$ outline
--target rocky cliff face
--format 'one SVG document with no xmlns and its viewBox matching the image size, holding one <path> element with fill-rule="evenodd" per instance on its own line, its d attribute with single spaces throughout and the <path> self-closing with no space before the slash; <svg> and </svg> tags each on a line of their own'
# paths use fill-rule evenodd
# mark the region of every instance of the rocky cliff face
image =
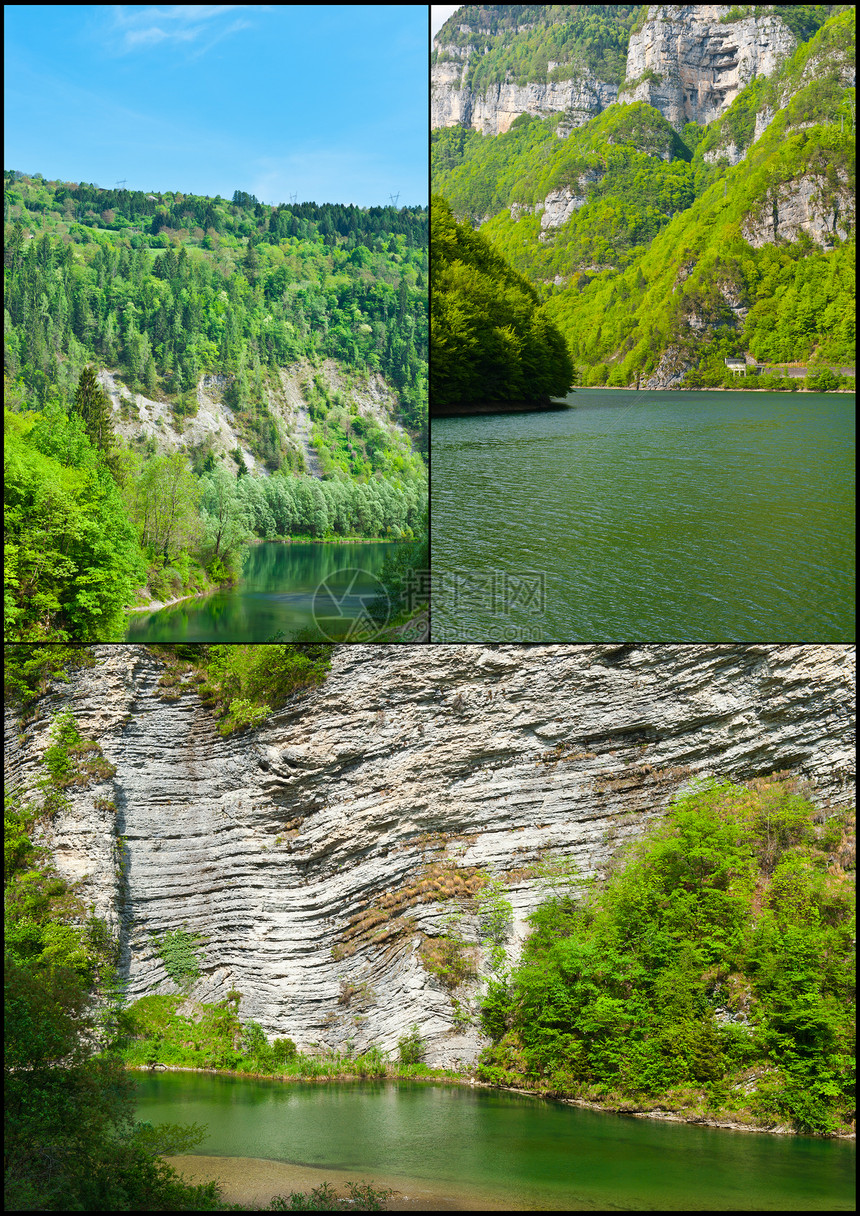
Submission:
<svg viewBox="0 0 860 1216">
<path fill-rule="evenodd" d="M 831 241 L 833 236 L 845 240 L 853 232 L 855 224 L 855 203 L 853 190 L 844 182 L 832 188 L 823 174 L 809 174 L 794 181 L 781 184 L 759 215 L 746 215 L 741 230 L 743 237 L 756 249 L 779 240 L 795 241 L 803 231 L 820 246 Z"/>
<path fill-rule="evenodd" d="M 626 76 L 631 85 L 621 91 L 620 100 L 628 102 L 642 100 L 659 110 L 676 130 L 691 121 L 704 125 L 719 117 L 754 77 L 771 75 L 796 45 L 796 39 L 780 17 L 773 14 L 752 15 L 736 21 L 720 23 L 732 6 L 718 5 L 651 5 L 646 23 L 630 38 Z"/>
<path fill-rule="evenodd" d="M 579 79 L 557 82 L 534 81 L 524 85 L 509 83 L 494 84 L 481 91 L 475 91 L 465 84 L 469 65 L 467 56 L 434 64 L 431 70 L 431 129 L 447 126 L 472 126 L 483 134 L 494 136 L 506 132 L 519 115 L 526 113 L 539 117 L 546 117 L 555 113 L 565 114 L 565 130 L 581 126 L 617 100 L 618 90 L 616 85 L 600 80 L 588 72 L 583 72 Z M 436 46 L 439 51 L 462 53 L 461 48 Z"/>
<path fill-rule="evenodd" d="M 224 393 L 234 380 L 233 375 L 201 375 L 197 389 L 197 414 L 176 419 L 171 405 L 130 391 L 114 370 L 101 370 L 96 377 L 109 396 L 112 405 L 114 430 L 130 444 L 137 440 L 153 440 L 159 455 L 180 451 L 187 454 L 202 445 L 210 448 L 217 459 L 227 457 L 240 448 L 248 472 L 268 476 L 264 463 L 249 450 L 235 414 L 224 402 Z M 318 377 L 330 394 L 339 393 L 356 406 L 360 417 L 375 422 L 390 435 L 393 445 L 410 454 L 413 447 L 407 433 L 397 420 L 398 400 L 395 392 L 378 372 L 369 372 L 360 384 L 333 359 L 326 359 L 316 366 L 303 359 L 285 368 L 277 368 L 277 379 L 271 377 L 264 392 L 269 410 L 279 423 L 279 434 L 284 450 L 295 449 L 302 454 L 305 470 L 313 476 L 322 477 L 319 454 L 311 439 L 312 425 L 306 398 L 308 386 Z"/>
<path fill-rule="evenodd" d="M 554 113 L 568 113 L 567 129 L 584 124 L 614 102 L 644 101 L 660 111 L 677 130 L 690 121 L 705 124 L 720 116 L 754 76 L 770 75 L 797 44 L 793 34 L 779 17 L 770 13 L 721 24 L 732 7 L 725 5 L 652 5 L 641 29 L 630 36 L 625 85 L 621 89 L 584 71 L 579 80 L 554 83 L 535 81 L 523 86 L 497 83 L 476 94 L 465 83 L 468 72 L 468 48 L 449 47 L 436 42 L 437 51 L 458 56 L 433 65 L 431 72 L 431 127 L 468 125 L 492 136 L 506 131 L 520 113 L 542 116 Z"/>
<path fill-rule="evenodd" d="M 515 913 L 511 952 L 526 934 L 525 918 L 542 896 L 534 868 L 539 859 L 572 856 L 585 873 L 602 873 L 619 845 L 638 836 L 692 780 L 709 774 L 738 779 L 785 769 L 807 776 L 822 804 L 851 799 L 854 649 L 840 646 L 735 646 L 339 647 L 326 685 L 302 695 L 255 731 L 222 739 L 193 689 L 161 690 L 162 662 L 138 645 L 95 646 L 98 663 L 52 689 L 21 736 L 15 718 L 7 718 L 7 782 L 34 789 L 53 712 L 71 706 L 84 736 L 97 740 L 117 774 L 98 785 L 70 791 L 70 809 L 56 816 L 49 833 L 61 871 L 84 882 L 84 892 L 121 935 L 130 998 L 173 989 L 151 944 L 151 933 L 186 926 L 209 936 L 204 969 L 193 995 L 215 1001 L 235 986 L 245 995 L 239 1012 L 301 1046 L 377 1043 L 390 1050 L 414 1021 L 429 1041 L 432 1063 L 472 1059 L 480 1046 L 476 1031 L 456 1029 L 452 996 L 422 962 L 452 907 L 436 899 L 438 887 L 462 896 L 479 866 L 504 879 Z M 465 940 L 477 941 L 476 919 L 467 912 L 461 925 Z M 455 994 L 467 1006 L 473 984 Z"/>
<path fill-rule="evenodd" d="M 443 63 L 433 69 L 431 88 L 431 127 L 459 125 L 471 126 L 487 135 L 495 136 L 506 132 L 517 117 L 525 113 L 539 117 L 560 113 L 565 114 L 567 130 L 583 125 L 617 99 L 617 87 L 587 74 L 580 79 L 560 82 L 535 82 L 520 86 L 512 83 L 494 84 L 477 94 L 462 84 L 466 69 L 457 64 Z"/>
</svg>

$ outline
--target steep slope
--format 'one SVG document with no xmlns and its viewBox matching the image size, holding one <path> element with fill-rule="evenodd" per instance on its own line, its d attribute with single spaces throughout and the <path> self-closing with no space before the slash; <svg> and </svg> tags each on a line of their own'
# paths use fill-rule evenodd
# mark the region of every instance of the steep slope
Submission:
<svg viewBox="0 0 860 1216">
<path fill-rule="evenodd" d="M 433 413 L 483 413 L 506 409 L 539 408 L 549 405 L 551 397 L 566 395 L 572 383 L 573 369 L 562 338 L 537 305 L 537 294 L 520 275 L 515 274 L 488 241 L 465 224 L 457 224 L 445 200 L 435 197 L 431 231 L 431 391 Z"/>
<path fill-rule="evenodd" d="M 521 113 L 541 117 L 562 113 L 567 129 L 585 124 L 614 102 L 642 100 L 655 107 L 679 132 L 688 121 L 705 124 L 719 117 L 753 78 L 769 76 L 797 44 L 798 37 L 808 38 L 837 6 L 617 5 L 463 6 L 436 35 L 431 66 L 431 127 L 470 126 L 488 136 L 506 132 Z"/>
<path fill-rule="evenodd" d="M 266 412 L 274 421 L 278 458 L 283 467 L 319 478 L 336 473 L 398 475 L 422 480 L 423 466 L 410 437 L 398 420 L 399 404 L 396 393 L 378 372 L 356 372 L 331 358 L 313 363 L 303 358 L 264 377 L 262 390 Z M 235 375 L 207 374 L 201 375 L 190 407 L 177 409 L 176 402 L 155 399 L 129 389 L 118 371 L 103 369 L 97 378 L 109 395 L 113 411 L 115 433 L 130 445 L 142 445 L 155 455 L 182 452 L 199 465 L 208 459 L 233 461 L 227 468 L 236 469 L 240 452 L 246 472 L 267 477 L 268 472 L 259 435 L 235 409 Z"/>
<path fill-rule="evenodd" d="M 658 387 L 723 384 L 729 375 L 724 359 L 746 355 L 763 365 L 804 362 L 815 356 L 824 364 L 853 372 L 854 64 L 853 9 L 835 14 L 768 77 L 757 77 L 717 119 L 704 128 L 690 121 L 677 134 L 669 120 L 643 102 L 615 106 L 570 133 L 561 119 L 519 119 L 508 134 L 494 139 L 449 131 L 434 133 L 434 187 L 450 200 L 456 212 L 477 222 L 518 271 L 545 287 L 548 311 L 564 333 L 585 383 Z"/>
<path fill-rule="evenodd" d="M 637 836 L 692 779 L 712 773 L 737 780 L 782 769 L 807 776 L 819 804 L 851 802 L 854 650 L 837 646 L 339 647 L 327 683 L 295 700 L 254 732 L 223 738 L 192 687 L 160 687 L 164 665 L 143 646 L 95 646 L 97 665 L 50 689 L 25 727 L 7 714 L 6 780 L 35 792 L 53 713 L 71 708 L 84 737 L 97 741 L 116 775 L 84 788 L 73 787 L 47 829 L 58 863 L 120 935 L 130 998 L 171 989 L 150 935 L 185 926 L 208 936 L 202 974 L 193 995 L 215 1001 L 235 987 L 243 994 L 242 1015 L 300 1044 L 393 1046 L 414 1021 L 429 1041 L 431 1062 L 473 1059 L 479 1035 L 457 1017 L 475 997 L 474 979 L 450 991 L 431 962 L 460 901 L 465 946 L 478 938 L 471 892 L 481 867 L 501 878 L 516 915 L 510 949 L 515 957 L 528 913 L 542 897 L 541 869 L 571 857 L 585 873 L 601 873 L 618 845 Z"/>
</svg>

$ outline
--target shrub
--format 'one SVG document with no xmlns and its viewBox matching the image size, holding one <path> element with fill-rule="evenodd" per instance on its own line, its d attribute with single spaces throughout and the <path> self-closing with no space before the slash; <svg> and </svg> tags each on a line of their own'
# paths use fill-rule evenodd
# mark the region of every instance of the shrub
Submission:
<svg viewBox="0 0 860 1216">
<path fill-rule="evenodd" d="M 417 1023 L 413 1023 L 409 1033 L 398 1040 L 398 1051 L 400 1063 L 405 1066 L 423 1063 L 426 1045 L 420 1035 Z"/>
<path fill-rule="evenodd" d="M 272 1055 L 273 1063 L 279 1065 L 294 1060 L 297 1053 L 297 1049 L 295 1044 L 290 1038 L 281 1038 L 273 1040 L 272 1049 Z"/>
<path fill-rule="evenodd" d="M 163 933 L 162 938 L 154 937 L 154 944 L 168 974 L 179 990 L 188 991 L 200 973 L 198 952 L 203 940 L 202 936 L 183 929 L 177 929 Z"/>
<path fill-rule="evenodd" d="M 388 1188 L 378 1187 L 371 1183 L 346 1183 L 350 1193 L 349 1197 L 340 1198 L 329 1183 L 324 1183 L 307 1194 L 299 1192 L 286 1197 L 278 1196 L 274 1197 L 266 1210 L 277 1211 L 309 1211 L 328 1210 L 361 1211 L 382 1210 L 383 1203 L 395 1193 Z"/>
</svg>

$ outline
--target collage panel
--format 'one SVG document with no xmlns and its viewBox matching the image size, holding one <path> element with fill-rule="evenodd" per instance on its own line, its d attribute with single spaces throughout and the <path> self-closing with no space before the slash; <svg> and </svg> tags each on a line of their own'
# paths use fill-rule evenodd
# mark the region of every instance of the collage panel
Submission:
<svg viewBox="0 0 860 1216">
<path fill-rule="evenodd" d="M 26 5 L 7 8 L 5 224 L 5 640 L 68 643 L 418 642 L 428 636 L 428 107 L 427 8 L 413 5 L 165 7 L 56 5 L 46 30 Z"/>
<path fill-rule="evenodd" d="M 854 8 L 601 5 L 433 5 L 431 69 L 431 412 L 433 616 L 434 642 L 849 642 L 854 640 Z"/>
</svg>

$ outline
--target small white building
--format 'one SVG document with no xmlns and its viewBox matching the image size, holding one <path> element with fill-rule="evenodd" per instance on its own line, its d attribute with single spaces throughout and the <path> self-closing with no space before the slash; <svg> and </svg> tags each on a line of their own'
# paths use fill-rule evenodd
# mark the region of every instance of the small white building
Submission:
<svg viewBox="0 0 860 1216">
<path fill-rule="evenodd" d="M 724 362 L 727 368 L 733 372 L 746 374 L 746 361 L 741 358 L 725 358 Z"/>
</svg>

